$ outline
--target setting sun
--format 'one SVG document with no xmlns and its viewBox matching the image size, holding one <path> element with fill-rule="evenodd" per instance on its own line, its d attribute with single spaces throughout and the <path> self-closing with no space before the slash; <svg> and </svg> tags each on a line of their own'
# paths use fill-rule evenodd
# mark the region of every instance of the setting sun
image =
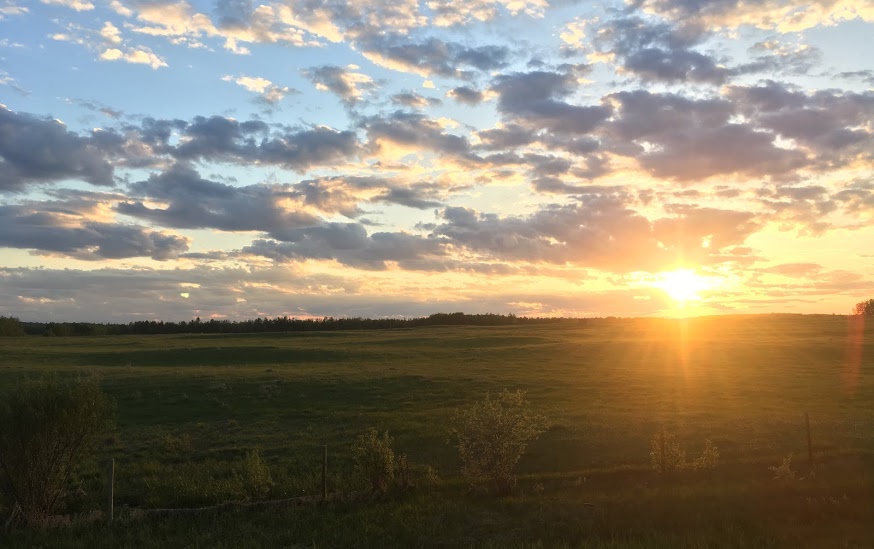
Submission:
<svg viewBox="0 0 874 549">
<path fill-rule="evenodd" d="M 683 303 L 689 301 L 701 300 L 699 292 L 713 287 L 713 282 L 689 269 L 683 269 L 674 271 L 662 273 L 653 285 L 663 290 L 674 300 Z"/>
</svg>

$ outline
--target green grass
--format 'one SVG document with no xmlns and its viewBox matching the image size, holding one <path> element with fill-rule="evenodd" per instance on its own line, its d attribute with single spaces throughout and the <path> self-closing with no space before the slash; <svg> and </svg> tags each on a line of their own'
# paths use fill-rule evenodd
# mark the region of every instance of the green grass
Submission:
<svg viewBox="0 0 874 549">
<path fill-rule="evenodd" d="M 273 499 L 320 492 L 321 448 L 329 446 L 331 489 L 350 491 L 365 486 L 352 472 L 351 444 L 370 425 L 392 433 L 396 452 L 407 453 L 414 464 L 436 466 L 445 480 L 441 486 L 385 501 L 147 521 L 120 521 L 113 526 L 79 525 L 71 529 L 11 532 L 0 546 L 159 547 L 175 546 L 236 547 L 316 546 L 649 547 L 874 546 L 874 380 L 874 328 L 851 326 L 846 316 L 773 316 L 668 320 L 595 320 L 586 324 L 513 327 L 452 327 L 383 331 L 81 338 L 0 338 L 0 392 L 12 389 L 18 379 L 49 371 L 71 374 L 90 368 L 103 374 L 105 389 L 118 401 L 119 427 L 98 456 L 116 458 L 116 509 L 206 505 L 245 497 L 240 472 L 245 451 L 260 448 L 274 478 Z M 453 409 L 502 388 L 526 390 L 534 406 L 551 418 L 552 426 L 520 461 L 518 490 L 508 499 L 468 495 L 459 477 L 457 452 L 446 442 Z M 674 431 L 692 458 L 709 437 L 719 447 L 722 465 L 711 477 L 689 473 L 663 480 L 649 469 L 649 441 L 661 424 Z M 96 463 L 85 466 L 67 510 L 97 509 L 102 502 L 101 481 Z M 791 452 L 800 479 L 787 484 L 774 481 L 769 468 Z M 811 478 L 808 464 L 803 413 L 810 414 L 817 466 Z"/>
</svg>

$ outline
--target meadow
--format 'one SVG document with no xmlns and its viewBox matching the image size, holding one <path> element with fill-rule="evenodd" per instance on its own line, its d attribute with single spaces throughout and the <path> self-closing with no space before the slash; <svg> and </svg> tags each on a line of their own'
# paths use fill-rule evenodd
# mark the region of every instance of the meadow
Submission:
<svg viewBox="0 0 874 549">
<path fill-rule="evenodd" d="M 0 546 L 14 547 L 874 547 L 874 327 L 845 316 L 762 315 L 674 319 L 599 319 L 538 326 L 457 327 L 267 334 L 0 338 L 0 394 L 13 389 L 19 380 L 48 372 L 66 375 L 95 370 L 118 405 L 118 426 L 77 478 L 65 505 L 68 513 L 102 508 L 104 496 L 100 464 L 112 456 L 116 462 L 115 502 L 118 519 L 112 526 L 98 523 L 0 533 Z M 431 466 L 439 472 L 439 482 L 382 499 L 156 519 L 134 519 L 134 509 L 201 506 L 250 498 L 241 476 L 247 451 L 260 449 L 274 482 L 266 499 L 321 494 L 322 447 L 329 447 L 329 491 L 351 492 L 366 487 L 351 467 L 351 443 L 369 426 L 391 433 L 396 453 L 406 453 L 415 467 Z M 534 409 L 549 417 L 551 426 L 530 448 L 519 464 L 518 484 L 511 495 L 500 497 L 469 493 L 459 473 L 459 459 L 448 430 L 455 409 L 505 388 L 524 390 Z M 712 473 L 657 474 L 650 465 L 650 440 L 662 426 L 677 436 L 691 458 L 709 438 L 719 448 L 720 464 Z M 794 478 L 775 479 L 774 469 L 790 454 Z M 804 413 L 809 413 L 815 460 L 809 464 Z"/>
</svg>

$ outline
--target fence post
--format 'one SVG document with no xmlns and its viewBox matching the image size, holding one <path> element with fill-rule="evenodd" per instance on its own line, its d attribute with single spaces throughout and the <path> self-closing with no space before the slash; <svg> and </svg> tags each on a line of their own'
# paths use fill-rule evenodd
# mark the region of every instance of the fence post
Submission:
<svg viewBox="0 0 874 549">
<path fill-rule="evenodd" d="M 809 461 L 810 465 L 813 465 L 813 458 L 812 443 L 810 426 L 810 422 L 809 413 L 805 411 L 805 417 L 807 440 Z"/>
<path fill-rule="evenodd" d="M 107 521 L 110 525 L 113 521 L 114 515 L 114 477 L 115 475 L 114 458 L 110 458 L 107 469 L 108 476 L 107 491 L 107 509 L 106 511 Z"/>
<path fill-rule="evenodd" d="M 327 467 L 328 457 L 327 444 L 323 448 L 322 478 L 322 497 L 323 501 L 327 501 Z"/>
</svg>

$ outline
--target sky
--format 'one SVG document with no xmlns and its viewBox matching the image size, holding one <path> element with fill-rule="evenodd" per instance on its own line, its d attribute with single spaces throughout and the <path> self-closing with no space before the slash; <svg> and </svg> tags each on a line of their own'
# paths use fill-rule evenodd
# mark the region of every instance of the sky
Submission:
<svg viewBox="0 0 874 549">
<path fill-rule="evenodd" d="M 262 316 L 406 317 L 456 311 L 534 316 L 673 316 L 740 313 L 848 313 L 855 302 L 874 297 L 874 2 L 868 0 L 631 0 L 624 2 L 490 0 L 0 0 L 0 314 L 33 321 L 95 321 L 241 319 Z"/>
</svg>

